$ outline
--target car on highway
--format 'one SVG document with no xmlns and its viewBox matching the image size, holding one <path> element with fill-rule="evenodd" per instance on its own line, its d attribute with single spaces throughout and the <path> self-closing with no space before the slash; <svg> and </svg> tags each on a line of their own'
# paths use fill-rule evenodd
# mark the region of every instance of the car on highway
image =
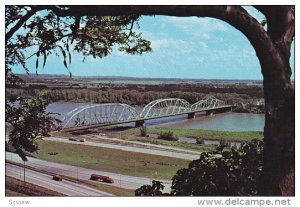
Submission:
<svg viewBox="0 0 300 207">
<path fill-rule="evenodd" d="M 101 137 L 106 137 L 106 134 L 104 133 L 99 133 L 98 135 Z"/>
<path fill-rule="evenodd" d="M 54 175 L 52 178 L 53 180 L 58 181 L 62 181 L 62 177 L 58 175 Z"/>
<path fill-rule="evenodd" d="M 85 142 L 87 140 L 84 138 L 76 138 L 73 137 L 69 138 L 69 141 L 81 142 Z"/>
<path fill-rule="evenodd" d="M 85 142 L 87 140 L 84 138 L 79 138 L 78 141 L 81 142 Z"/>
<path fill-rule="evenodd" d="M 70 139 L 69 137 L 69 141 L 77 141 L 76 138 L 71 137 Z"/>
<path fill-rule="evenodd" d="M 114 183 L 114 180 L 111 178 L 107 176 L 99 175 L 95 174 L 91 174 L 90 180 L 92 180 L 102 182 L 110 183 Z"/>
</svg>

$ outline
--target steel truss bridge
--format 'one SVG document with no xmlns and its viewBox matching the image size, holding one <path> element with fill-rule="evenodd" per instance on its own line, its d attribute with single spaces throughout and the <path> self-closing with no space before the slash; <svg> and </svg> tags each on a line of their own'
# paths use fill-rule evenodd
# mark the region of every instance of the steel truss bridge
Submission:
<svg viewBox="0 0 300 207">
<path fill-rule="evenodd" d="M 139 112 L 134 108 L 126 104 L 118 103 L 91 104 L 78 107 L 68 113 L 63 119 L 60 127 L 61 131 L 67 132 L 84 130 L 106 126 L 134 122 L 137 127 L 143 126 L 146 120 L 179 115 L 187 114 L 189 119 L 194 118 L 196 113 L 206 111 L 207 116 L 216 112 L 221 113 L 232 109 L 232 105 L 226 104 L 225 101 L 220 100 L 212 96 L 207 96 L 192 105 L 184 99 L 172 98 L 160 99 L 152 101 L 143 108 L 141 112 Z"/>
</svg>

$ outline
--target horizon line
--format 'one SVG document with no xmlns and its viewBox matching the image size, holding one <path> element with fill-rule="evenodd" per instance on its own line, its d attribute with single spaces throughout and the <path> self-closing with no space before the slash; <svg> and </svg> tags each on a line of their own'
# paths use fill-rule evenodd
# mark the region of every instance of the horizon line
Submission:
<svg viewBox="0 0 300 207">
<path fill-rule="evenodd" d="M 251 81 L 263 81 L 263 79 L 234 79 L 223 78 L 225 79 L 219 78 L 183 78 L 177 77 L 179 78 L 171 77 L 144 77 L 130 76 L 126 76 L 108 75 L 103 76 L 99 75 L 72 75 L 72 77 L 69 76 L 71 75 L 63 74 L 52 74 L 42 73 L 37 75 L 34 73 L 28 73 L 30 74 L 24 73 L 14 73 L 17 75 L 22 75 L 27 76 L 32 75 L 38 78 L 41 76 L 45 75 L 46 76 L 65 76 L 71 79 L 74 78 L 90 78 L 94 77 L 101 78 L 121 78 L 144 79 L 164 79 L 183 80 L 225 80 L 223 81 L 230 80 Z M 292 78 L 291 81 L 294 81 Z"/>
</svg>

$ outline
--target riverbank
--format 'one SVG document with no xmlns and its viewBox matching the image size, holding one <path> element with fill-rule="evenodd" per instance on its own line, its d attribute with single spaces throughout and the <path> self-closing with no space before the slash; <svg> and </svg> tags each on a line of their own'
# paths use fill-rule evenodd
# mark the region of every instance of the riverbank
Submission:
<svg viewBox="0 0 300 207">
<path fill-rule="evenodd" d="M 169 132 L 169 131 L 173 132 L 175 136 L 179 137 L 183 137 L 198 138 L 206 140 L 212 140 L 219 141 L 223 139 L 230 142 L 243 142 L 250 141 L 253 139 L 263 139 L 263 131 L 228 131 L 216 130 L 194 129 L 186 129 L 166 127 L 155 127 L 153 128 L 146 128 L 146 134 L 154 134 L 159 135 L 160 133 Z M 120 137 L 133 136 L 141 137 L 140 128 L 129 127 L 125 126 L 112 126 L 103 128 L 103 132 L 110 136 L 116 137 Z"/>
<path fill-rule="evenodd" d="M 229 146 L 240 145 L 241 143 L 250 141 L 253 139 L 263 139 L 263 132 L 251 131 L 246 132 L 242 131 L 237 132 L 235 131 L 221 131 L 213 130 L 191 129 L 178 129 L 165 127 L 147 128 L 146 131 L 146 136 L 141 136 L 141 128 L 133 128 L 126 126 L 110 126 L 86 136 L 92 136 L 96 140 L 103 142 L 118 142 L 121 140 L 127 141 L 131 141 L 156 145 L 176 148 L 195 151 L 200 152 L 211 151 L 215 149 L 216 145 L 221 142 L 225 143 Z M 169 131 L 173 133 L 175 137 L 179 137 L 179 141 L 169 141 L 156 138 L 161 134 L 159 133 L 169 132 Z M 61 134 L 56 134 L 59 136 L 71 136 L 73 135 Z M 202 140 L 202 143 L 196 143 L 196 139 Z M 193 140 L 193 142 L 185 141 L 187 140 Z M 104 137 L 105 139 L 100 138 Z"/>
<path fill-rule="evenodd" d="M 161 127 L 157 127 L 155 128 L 149 128 L 147 129 L 147 133 L 155 134 L 159 134 L 161 133 L 170 131 L 174 133 L 175 136 L 182 137 L 187 137 L 198 138 L 206 140 L 214 140 L 219 141 L 223 139 L 230 142 L 241 142 L 250 141 L 253 139 L 262 139 L 263 137 L 263 132 L 251 131 L 226 131 L 214 130 L 192 129 L 181 129 L 175 128 Z M 139 129 L 135 128 L 134 129 L 130 129 L 129 132 L 131 131 L 137 134 L 139 133 Z"/>
</svg>

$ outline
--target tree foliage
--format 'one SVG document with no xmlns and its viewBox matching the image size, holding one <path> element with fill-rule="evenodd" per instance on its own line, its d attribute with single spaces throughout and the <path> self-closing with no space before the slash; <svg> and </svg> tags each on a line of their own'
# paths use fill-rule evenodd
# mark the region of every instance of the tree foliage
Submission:
<svg viewBox="0 0 300 207">
<path fill-rule="evenodd" d="M 42 92 L 35 97 L 29 98 L 25 98 L 19 97 L 16 99 L 6 103 L 5 117 L 6 117 L 5 121 L 11 125 L 12 129 L 9 135 L 9 139 L 8 143 L 12 145 L 16 150 L 17 154 L 25 161 L 27 161 L 25 151 L 30 152 L 36 152 L 38 149 L 37 140 L 42 136 L 49 136 L 50 131 L 55 127 L 55 123 L 60 121 L 51 116 L 52 113 L 46 112 L 46 106 L 49 104 L 46 98 L 46 94 Z"/>
<path fill-rule="evenodd" d="M 169 132 L 161 132 L 157 138 L 160 139 L 170 141 L 178 141 L 178 137 L 176 137 L 172 131 L 167 131 Z"/>
<path fill-rule="evenodd" d="M 143 126 L 139 128 L 140 130 L 140 136 L 145 137 L 147 136 L 147 128 L 144 126 Z"/>
<path fill-rule="evenodd" d="M 117 16 L 72 16 L 62 17 L 56 14 L 46 6 L 35 6 L 9 5 L 5 7 L 5 21 L 6 37 L 5 58 L 6 86 L 15 87 L 21 84 L 23 81 L 13 74 L 12 68 L 18 65 L 22 65 L 26 72 L 30 73 L 25 61 L 35 56 L 36 60 L 35 68 L 38 76 L 38 69 L 41 65 L 45 67 L 48 57 L 53 54 L 62 57 L 62 63 L 68 70 L 72 60 L 72 55 L 74 51 L 82 54 L 84 59 L 89 56 L 96 58 L 102 58 L 108 55 L 116 48 L 120 51 L 133 55 L 151 51 L 150 42 L 142 38 L 141 33 L 134 32 L 134 26 L 138 26 L 139 15 L 132 14 Z M 12 125 L 13 129 L 9 137 L 11 143 L 17 150 L 22 159 L 26 160 L 24 151 L 34 152 L 38 149 L 36 138 L 41 135 L 45 136 L 49 133 L 54 120 L 45 110 L 47 103 L 43 94 L 35 98 L 31 98 L 17 97 L 14 103 L 6 99 L 6 121 Z M 33 53 L 28 55 L 28 50 Z M 70 77 L 72 74 L 70 70 Z"/>
<path fill-rule="evenodd" d="M 254 196 L 258 195 L 258 185 L 260 176 L 262 171 L 263 149 L 263 142 L 255 139 L 248 143 L 244 143 L 239 149 L 233 147 L 229 150 L 224 150 L 224 146 L 218 146 L 215 151 L 202 153 L 199 159 L 193 161 L 189 164 L 188 168 L 180 169 L 172 179 L 171 193 L 167 194 L 162 192 L 163 186 L 159 183 L 153 181 L 152 186 L 147 185 L 140 188 L 135 191 L 135 195 L 140 196 L 161 195 L 184 196 Z"/>
<path fill-rule="evenodd" d="M 152 183 L 152 185 L 145 185 L 135 190 L 135 195 L 138 196 L 158 196 L 169 195 L 161 192 L 164 190 L 164 184 L 163 186 L 162 182 L 153 180 Z"/>
<path fill-rule="evenodd" d="M 21 64 L 28 73 L 29 71 L 26 65 L 26 60 L 32 57 L 36 57 L 36 71 L 40 65 L 45 66 L 48 56 L 54 54 L 62 56 L 64 65 L 68 70 L 68 65 L 71 64 L 71 57 L 74 50 L 82 54 L 84 58 L 90 56 L 94 58 L 101 58 L 110 54 L 115 47 L 120 51 L 130 54 L 140 54 L 151 51 L 150 42 L 142 38 L 141 33 L 134 31 L 134 26 L 138 26 L 137 22 L 140 16 L 135 14 L 116 16 L 73 16 L 61 17 L 55 13 L 46 6 L 5 6 L 5 13 L 6 41 L 6 70 L 10 70 L 11 66 Z M 34 51 L 31 55 L 27 57 L 26 52 L 30 47 Z"/>
</svg>

